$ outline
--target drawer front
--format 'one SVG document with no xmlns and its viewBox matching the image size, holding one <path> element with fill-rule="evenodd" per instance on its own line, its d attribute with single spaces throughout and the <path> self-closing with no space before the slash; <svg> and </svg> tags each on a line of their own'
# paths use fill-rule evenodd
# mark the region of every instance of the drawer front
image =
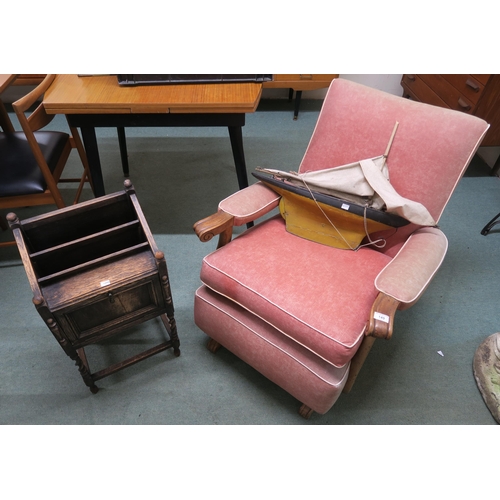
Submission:
<svg viewBox="0 0 500 500">
<path fill-rule="evenodd" d="M 160 284 L 157 276 L 128 286 L 117 289 L 108 289 L 102 294 L 84 303 L 66 310 L 58 311 L 55 315 L 63 330 L 71 343 L 78 347 L 87 343 L 100 340 L 129 325 L 142 322 L 162 314 L 166 309 Z"/>
<path fill-rule="evenodd" d="M 404 75 L 401 83 L 406 93 L 410 95 L 414 100 L 446 108 L 449 107 L 446 102 L 441 99 L 418 75 Z"/>
<path fill-rule="evenodd" d="M 482 83 L 471 75 L 442 75 L 443 79 L 450 83 L 461 95 L 469 100 L 476 105 L 480 97 L 484 90 L 484 84 Z"/>
<path fill-rule="evenodd" d="M 311 81 L 312 82 L 330 82 L 334 78 L 339 75 L 314 74 L 279 74 L 277 75 L 273 75 L 273 80 L 279 82 L 281 81 L 286 82 L 290 81 L 305 82 Z"/>
<path fill-rule="evenodd" d="M 473 114 L 477 105 L 462 94 L 449 82 L 441 75 L 432 75 L 404 75 L 402 83 L 403 87 L 410 90 L 410 95 L 418 100 L 422 102 Z"/>
<path fill-rule="evenodd" d="M 329 87 L 331 81 L 340 75 L 334 74 L 274 74 L 272 81 L 262 83 L 264 88 L 289 88 L 298 91 L 304 91 L 321 89 Z"/>
<path fill-rule="evenodd" d="M 492 76 L 493 75 L 483 74 L 472 74 L 471 76 L 478 81 L 484 85 L 486 85 L 489 81 Z"/>
<path fill-rule="evenodd" d="M 452 109 L 472 114 L 475 109 L 475 103 L 472 102 L 460 92 L 441 75 L 420 75 L 418 76 L 444 101 L 450 109 Z"/>
</svg>

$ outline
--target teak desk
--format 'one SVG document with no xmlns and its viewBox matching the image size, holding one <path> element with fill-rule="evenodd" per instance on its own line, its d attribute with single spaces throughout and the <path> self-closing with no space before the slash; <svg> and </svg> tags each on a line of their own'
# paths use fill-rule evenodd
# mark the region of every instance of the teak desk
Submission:
<svg viewBox="0 0 500 500">
<path fill-rule="evenodd" d="M 71 126 L 80 128 L 87 155 L 96 196 L 103 196 L 105 192 L 95 131 L 96 127 L 117 127 L 124 171 L 128 172 L 126 153 L 124 127 L 190 127 L 221 126 L 228 127 L 238 182 L 240 188 L 248 186 L 248 182 L 243 148 L 242 127 L 245 123 L 245 114 L 256 111 L 262 92 L 262 83 L 241 83 L 193 84 L 123 87 L 119 86 L 116 76 L 94 76 L 58 75 L 44 96 L 43 104 L 48 114 L 65 114 Z"/>
</svg>

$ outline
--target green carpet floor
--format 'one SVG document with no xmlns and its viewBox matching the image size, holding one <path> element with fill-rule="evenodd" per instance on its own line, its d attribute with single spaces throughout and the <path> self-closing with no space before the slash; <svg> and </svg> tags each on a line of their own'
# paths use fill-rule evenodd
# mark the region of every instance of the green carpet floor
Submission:
<svg viewBox="0 0 500 500">
<path fill-rule="evenodd" d="M 500 317 L 498 312 L 500 225 L 487 236 L 480 235 L 481 228 L 500 210 L 500 179 L 489 176 L 489 168 L 477 155 L 452 198 L 439 224 L 449 239 L 449 252 L 439 273 L 415 308 L 397 314 L 393 339 L 376 342 L 352 392 L 341 397 L 327 415 L 315 415 L 307 422 L 297 414 L 300 403 L 223 348 L 215 355 L 206 349 L 206 336 L 193 323 L 193 294 L 199 284 L 200 259 L 214 248 L 215 242 L 201 244 L 192 232 L 192 223 L 216 210 L 218 201 L 238 189 L 229 140 L 226 129 L 127 129 L 131 179 L 156 241 L 167 257 L 182 355 L 176 359 L 169 350 L 98 382 L 101 391 L 93 396 L 83 383 L 73 362 L 64 354 L 32 305 L 28 282 L 16 248 L 0 250 L 0 328 L 0 425 L 54 424 L 229 424 L 310 426 L 372 424 L 490 425 L 495 423 L 483 401 L 472 375 L 473 354 L 483 339 L 500 330 Z M 287 170 L 297 168 L 311 136 L 322 103 L 304 99 L 298 121 L 292 121 L 292 104 L 284 100 L 265 100 L 256 113 L 248 116 L 243 132 L 248 174 L 257 166 Z M 88 349 L 90 366 L 95 369 L 130 350 L 154 342 L 162 330 L 158 322 L 151 321 L 115 340 Z M 106 192 L 121 191 L 123 184 L 116 132 L 112 129 L 97 130 Z M 16 211 L 21 219 L 51 208 L 21 209 Z M 80 169 L 76 156 L 71 157 L 69 171 Z M 62 129 L 66 124 L 57 117 L 51 126 Z M 73 190 L 65 187 L 65 194 L 70 200 Z M 11 234 L 1 233 L 2 241 Z M 87 189 L 84 198 L 92 198 Z"/>
</svg>

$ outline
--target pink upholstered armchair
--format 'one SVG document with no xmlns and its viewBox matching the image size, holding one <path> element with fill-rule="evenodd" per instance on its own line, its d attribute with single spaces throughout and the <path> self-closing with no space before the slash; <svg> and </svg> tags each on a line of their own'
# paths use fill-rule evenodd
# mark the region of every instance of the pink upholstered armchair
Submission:
<svg viewBox="0 0 500 500">
<path fill-rule="evenodd" d="M 349 392 L 375 339 L 392 337 L 395 312 L 415 304 L 437 272 L 447 251 L 447 239 L 438 227 L 423 227 L 411 224 L 383 233 L 386 243 L 383 248 L 364 246 L 355 251 L 336 248 L 304 239 L 288 232 L 280 214 L 267 218 L 231 240 L 232 228 L 254 221 L 278 206 L 281 197 L 260 181 L 222 201 L 217 213 L 195 224 L 194 229 L 203 242 L 219 234 L 218 249 L 204 258 L 201 270 L 202 286 L 195 292 L 195 323 L 210 337 L 209 348 L 214 352 L 222 345 L 303 403 L 299 413 L 307 419 L 314 411 L 323 414 L 330 409 L 342 392 Z M 456 186 L 481 142 L 488 126 L 484 121 L 466 114 L 411 101 L 338 78 L 331 84 L 299 172 L 331 168 L 383 154 L 396 121 L 400 123 L 388 159 L 390 182 L 399 194 L 424 205 L 435 221 L 439 219 Z M 275 166 L 284 170 L 296 166 Z"/>
</svg>

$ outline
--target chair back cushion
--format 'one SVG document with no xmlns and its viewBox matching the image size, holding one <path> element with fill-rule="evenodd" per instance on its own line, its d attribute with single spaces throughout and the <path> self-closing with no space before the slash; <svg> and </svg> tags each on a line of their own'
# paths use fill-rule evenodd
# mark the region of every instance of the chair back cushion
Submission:
<svg viewBox="0 0 500 500">
<path fill-rule="evenodd" d="M 429 211 L 434 219 L 438 221 L 452 193 L 477 149 L 489 125 L 485 121 L 464 113 L 416 102 L 346 80 L 337 79 L 332 82 L 325 100 L 312 137 L 300 166 L 300 172 L 314 171 L 339 166 L 384 154 L 396 122 L 400 122 L 387 161 L 391 183 L 400 195 L 423 204 Z"/>
</svg>

